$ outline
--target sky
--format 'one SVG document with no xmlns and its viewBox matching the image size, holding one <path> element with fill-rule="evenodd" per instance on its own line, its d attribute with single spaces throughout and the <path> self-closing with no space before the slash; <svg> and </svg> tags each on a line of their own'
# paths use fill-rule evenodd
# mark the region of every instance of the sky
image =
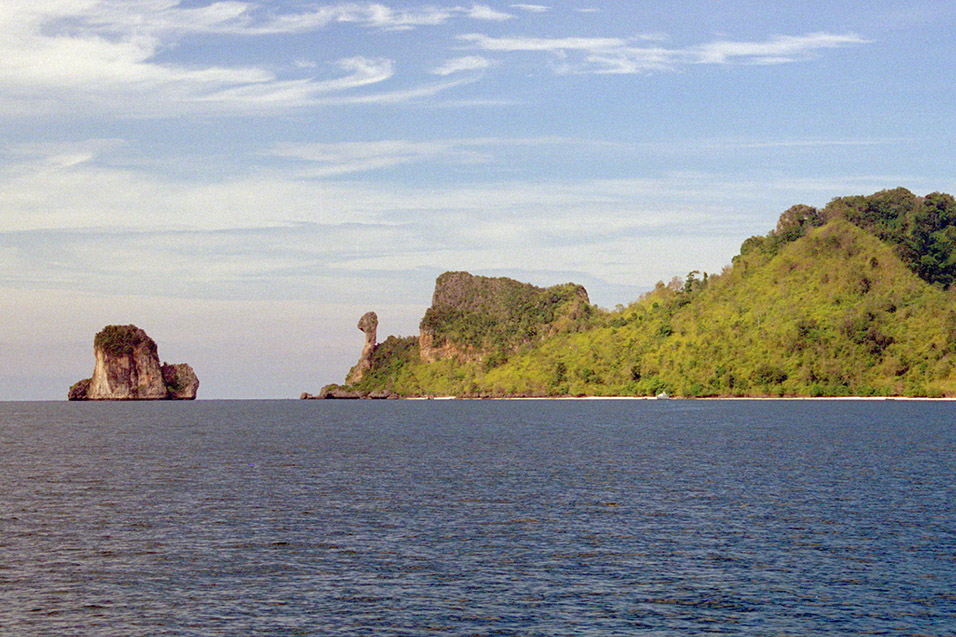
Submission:
<svg viewBox="0 0 956 637">
<path fill-rule="evenodd" d="M 365 343 L 356 321 L 368 310 L 379 314 L 379 335 L 415 335 L 439 274 L 453 269 L 547 285 L 571 281 L 585 285 L 593 303 L 609 308 L 633 301 L 658 281 L 726 267 L 747 237 L 768 232 L 787 207 L 902 186 L 918 194 L 956 191 L 956 4 L 949 1 L 663 2 L 315 2 L 308 0 L 40 0 L 0 3 L 0 400 L 61 400 L 72 383 L 93 373 L 92 337 L 107 324 L 137 324 L 157 342 L 161 360 L 191 363 L 200 379 L 199 398 L 291 398 L 343 379 Z"/>
</svg>

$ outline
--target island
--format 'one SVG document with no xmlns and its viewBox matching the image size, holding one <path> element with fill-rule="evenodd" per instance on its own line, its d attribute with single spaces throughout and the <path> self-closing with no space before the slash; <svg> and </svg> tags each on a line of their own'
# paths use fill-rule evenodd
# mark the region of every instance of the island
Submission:
<svg viewBox="0 0 956 637">
<path fill-rule="evenodd" d="M 772 232 L 747 239 L 729 265 L 716 275 L 697 271 L 658 285 L 635 302 L 608 310 L 592 305 L 584 288 L 572 283 L 543 288 L 509 279 L 450 272 L 438 276 L 432 300 L 414 336 L 390 336 L 379 344 L 363 316 L 367 340 L 360 360 L 342 385 L 329 385 L 312 398 L 429 397 L 490 398 L 523 397 L 798 397 L 859 396 L 956 397 L 956 199 L 942 192 L 919 197 L 902 187 L 867 195 L 836 198 L 821 209 L 797 204 L 784 212 Z"/>
<path fill-rule="evenodd" d="M 156 343 L 141 329 L 133 325 L 108 325 L 94 336 L 95 365 L 92 377 L 78 381 L 68 390 L 68 399 L 72 401 L 93 400 L 191 400 L 196 398 L 199 381 L 191 366 L 185 363 L 175 364 L 160 363 Z"/>
</svg>

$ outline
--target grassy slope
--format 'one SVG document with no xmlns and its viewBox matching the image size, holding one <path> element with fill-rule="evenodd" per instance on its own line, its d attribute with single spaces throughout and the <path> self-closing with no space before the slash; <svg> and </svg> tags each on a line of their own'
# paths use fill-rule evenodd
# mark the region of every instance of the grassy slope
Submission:
<svg viewBox="0 0 956 637">
<path fill-rule="evenodd" d="M 719 393 L 827 395 L 920 395 L 956 392 L 952 371 L 954 306 L 951 296 L 917 278 L 895 255 L 892 249 L 848 222 L 836 220 L 785 247 L 772 259 L 758 253 L 740 260 L 730 273 L 714 281 L 700 296 L 677 313 L 673 321 L 674 335 L 659 347 L 648 363 L 659 365 L 659 374 L 672 389 L 684 394 Z"/>
</svg>

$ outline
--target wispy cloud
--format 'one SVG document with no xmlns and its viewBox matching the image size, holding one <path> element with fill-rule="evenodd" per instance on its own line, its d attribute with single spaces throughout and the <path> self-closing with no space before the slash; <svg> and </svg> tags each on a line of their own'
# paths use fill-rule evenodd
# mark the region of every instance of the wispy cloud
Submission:
<svg viewBox="0 0 956 637">
<path fill-rule="evenodd" d="M 447 60 L 439 66 L 432 70 L 432 73 L 436 75 L 445 76 L 462 72 L 479 71 L 487 69 L 493 65 L 493 61 L 481 56 L 465 56 Z"/>
<path fill-rule="evenodd" d="M 329 62 L 290 60 L 283 69 L 271 62 L 236 65 L 227 63 L 202 65 L 175 63 L 170 55 L 185 37 L 206 34 L 247 37 L 313 32 L 337 24 L 351 24 L 365 29 L 400 30 L 443 24 L 453 19 L 502 21 L 512 16 L 483 5 L 394 9 L 379 3 L 343 3 L 295 12 L 276 12 L 268 3 L 229 1 L 191 8 L 173 0 L 61 0 L 55 3 L 0 3 L 0 114 L 55 113 L 67 110 L 100 111 L 122 116 L 150 117 L 175 113 L 285 108 L 322 103 L 336 103 L 329 96 L 342 96 L 342 103 L 387 103 L 422 97 L 449 88 L 450 84 L 410 86 L 407 78 L 397 87 L 375 94 L 355 92 L 395 77 L 395 61 L 373 56 L 350 56 L 333 63 L 333 73 L 328 73 Z"/>
<path fill-rule="evenodd" d="M 397 165 L 438 160 L 443 164 L 472 164 L 489 161 L 507 151 L 522 148 L 547 150 L 541 152 L 552 152 L 560 148 L 573 149 L 577 155 L 590 149 L 601 152 L 628 150 L 627 146 L 619 143 L 557 137 L 512 138 L 485 137 L 481 138 L 441 139 L 426 141 L 414 141 L 397 139 L 359 142 L 317 143 L 282 143 L 271 148 L 265 155 L 301 162 L 303 167 L 296 173 L 303 177 L 330 177 L 384 169 Z"/>
<path fill-rule="evenodd" d="M 433 67 L 427 75 L 409 76 L 399 71 L 416 65 L 378 55 L 331 56 L 325 60 L 304 60 L 301 54 L 281 62 L 265 58 L 237 65 L 227 60 L 202 64 L 177 62 L 175 53 L 181 44 L 200 35 L 245 38 L 307 33 L 342 25 L 374 31 L 398 31 L 441 25 L 453 20 L 506 21 L 514 16 L 486 4 L 394 8 L 380 3 L 349 2 L 295 9 L 278 9 L 267 2 L 230 0 L 195 7 L 173 0 L 63 0 L 39 3 L 0 3 L 0 116 L 77 111 L 124 117 L 162 117 L 188 113 L 272 113 L 278 110 L 321 105 L 383 104 L 422 100 L 476 79 L 495 62 L 478 55 L 459 55 Z M 801 35 L 779 35 L 760 41 L 717 40 L 679 48 L 662 46 L 660 37 L 583 37 L 495 36 L 472 32 L 457 36 L 458 42 L 480 51 L 545 53 L 556 72 L 574 73 L 631 74 L 673 70 L 695 64 L 777 64 L 811 59 L 824 50 L 867 43 L 857 34 L 820 32 Z M 546 5 L 517 3 L 513 9 L 542 13 Z M 453 81 L 428 82 L 428 75 L 457 76 Z"/>
<path fill-rule="evenodd" d="M 791 151 L 890 146 L 908 141 L 900 138 L 783 138 L 775 139 L 745 138 L 699 138 L 662 142 L 630 143 L 559 137 L 506 138 L 481 137 L 422 141 L 398 139 L 326 143 L 279 143 L 262 154 L 294 162 L 297 176 L 308 178 L 327 178 L 359 173 L 370 173 L 400 165 L 426 163 L 445 166 L 456 165 L 492 164 L 523 150 L 533 154 L 555 156 L 570 150 L 579 158 L 585 153 L 594 153 L 598 156 L 632 156 L 669 158 L 696 156 L 711 156 L 719 163 L 719 157 L 744 152 L 761 153 L 787 150 Z"/>
<path fill-rule="evenodd" d="M 22 169 L 31 171 L 40 169 L 44 167 L 61 168 L 66 168 L 93 161 L 102 156 L 115 151 L 127 144 L 124 140 L 116 138 L 104 138 L 87 140 L 76 142 L 43 142 L 16 144 L 0 150 L 0 157 L 4 157 L 11 161 Z"/>
<path fill-rule="evenodd" d="M 465 76 L 459 78 L 424 84 L 411 88 L 352 95 L 336 95 L 314 99 L 311 103 L 315 105 L 337 106 L 367 104 L 385 104 L 414 103 L 419 100 L 432 97 L 438 94 L 475 81 L 473 77 Z"/>
<path fill-rule="evenodd" d="M 377 2 L 343 2 L 301 10 L 283 11 L 265 0 L 247 1 L 229 0 L 192 8 L 183 7 L 180 2 L 173 0 L 64 0 L 52 6 L 38 6 L 26 9 L 7 9 L 5 13 L 18 15 L 18 19 L 29 16 L 71 20 L 87 29 L 122 33 L 132 28 L 149 33 L 210 33 L 244 35 L 291 34 L 310 32 L 338 24 L 351 24 L 370 29 L 403 30 L 444 24 L 456 18 L 498 21 L 510 19 L 512 15 L 482 4 L 475 4 L 469 7 L 432 5 L 397 9 Z"/>
<path fill-rule="evenodd" d="M 197 98 L 203 101 L 232 103 L 264 103 L 293 105 L 307 103 L 322 95 L 341 92 L 382 82 L 390 78 L 394 73 L 393 61 L 386 59 L 370 59 L 362 57 L 355 57 L 339 60 L 336 65 L 348 74 L 329 80 L 307 80 L 275 81 L 246 84 L 222 89 Z"/>
<path fill-rule="evenodd" d="M 461 35 L 459 39 L 471 43 L 476 47 L 484 50 L 506 52 L 524 51 L 529 52 L 580 51 L 599 51 L 622 48 L 626 45 L 626 41 L 619 38 L 604 38 L 582 37 L 550 38 L 517 36 L 505 37 L 494 37 L 474 33 Z"/>
<path fill-rule="evenodd" d="M 478 20 L 504 21 L 512 19 L 514 16 L 510 14 L 496 10 L 486 5 L 474 5 L 469 9 L 465 9 L 464 12 L 467 17 Z"/>
<path fill-rule="evenodd" d="M 543 13 L 547 12 L 551 10 L 550 6 L 535 4 L 526 4 L 520 3 L 518 4 L 511 4 L 510 7 L 517 9 L 534 13 Z"/>
<path fill-rule="evenodd" d="M 460 35 L 460 39 L 482 50 L 501 52 L 544 52 L 568 55 L 574 53 L 581 55 L 577 63 L 565 62 L 560 67 L 568 71 L 615 74 L 633 74 L 651 71 L 672 70 L 689 64 L 780 64 L 812 59 L 822 50 L 864 44 L 871 42 L 854 33 L 836 34 L 820 32 L 797 36 L 775 36 L 763 41 L 742 41 L 720 40 L 682 48 L 635 46 L 633 42 L 617 38 L 572 37 L 550 38 L 517 36 L 495 37 L 475 33 Z M 663 39 L 658 33 L 651 37 L 638 36 L 634 41 Z"/>
<path fill-rule="evenodd" d="M 819 32 L 800 36 L 776 36 L 761 42 L 746 42 L 722 40 L 708 43 L 689 49 L 688 53 L 693 57 L 695 62 L 703 64 L 724 64 L 739 63 L 762 64 L 777 64 L 809 59 L 822 50 L 869 43 L 869 41 L 854 33 L 838 34 Z"/>
<path fill-rule="evenodd" d="M 427 7 L 397 10 L 378 3 L 346 3 L 322 7 L 311 11 L 275 15 L 267 9 L 267 5 L 260 3 L 246 11 L 237 25 L 225 28 L 240 28 L 244 31 L 258 33 L 277 33 L 306 32 L 325 27 L 335 23 L 353 23 L 364 27 L 388 30 L 405 30 L 419 27 L 440 25 L 460 17 L 476 20 L 501 21 L 511 19 L 512 15 L 494 9 L 486 5 L 476 4 L 469 7 Z"/>
<path fill-rule="evenodd" d="M 299 174 L 312 177 L 327 177 L 386 168 L 402 164 L 430 159 L 449 152 L 452 146 L 446 142 L 414 142 L 403 140 L 386 140 L 374 142 L 358 142 L 295 144 L 279 144 L 268 153 L 272 156 L 303 161 L 308 167 Z"/>
<path fill-rule="evenodd" d="M 548 181 L 539 183 L 513 181 L 421 187 L 392 184 L 304 180 L 274 173 L 209 183 L 169 183 L 106 168 L 46 171 L 4 185 L 18 194 L 0 215 L 0 284 L 58 286 L 87 291 L 147 282 L 157 294 L 186 290 L 208 297 L 270 293 L 298 294 L 304 300 L 316 292 L 306 284 L 315 272 L 364 273 L 381 270 L 515 268 L 553 270 L 556 264 L 610 280 L 646 284 L 696 268 L 719 269 L 733 254 L 742 239 L 763 227 L 753 221 L 758 213 L 771 217 L 812 191 L 822 202 L 837 193 L 864 192 L 901 179 L 900 175 L 819 178 L 813 183 L 758 174 L 747 176 L 678 172 L 647 178 Z M 440 154 L 444 149 L 413 145 L 405 148 L 313 147 L 313 157 L 334 162 L 349 154 L 355 161 L 398 154 Z M 177 264 L 177 277 L 166 277 L 156 263 Z M 706 237 L 693 252 L 687 249 L 689 236 Z M 54 211 L 51 215 L 34 214 L 38 210 Z"/>
</svg>

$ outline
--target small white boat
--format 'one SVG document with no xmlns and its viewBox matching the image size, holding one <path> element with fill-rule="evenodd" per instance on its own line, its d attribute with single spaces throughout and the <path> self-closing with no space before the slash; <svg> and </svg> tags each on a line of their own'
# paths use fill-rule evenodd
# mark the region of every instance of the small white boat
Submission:
<svg viewBox="0 0 956 637">
<path fill-rule="evenodd" d="M 668 394 L 666 392 L 662 392 L 655 397 L 658 400 L 666 400 L 670 398 Z"/>
</svg>

